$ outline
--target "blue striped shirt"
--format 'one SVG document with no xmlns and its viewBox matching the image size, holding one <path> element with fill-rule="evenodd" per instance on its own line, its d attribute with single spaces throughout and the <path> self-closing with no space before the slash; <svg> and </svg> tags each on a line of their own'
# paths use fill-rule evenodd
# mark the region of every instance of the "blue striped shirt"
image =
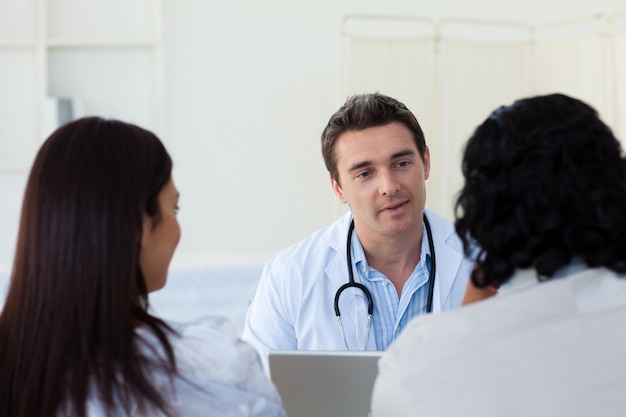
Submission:
<svg viewBox="0 0 626 417">
<path fill-rule="evenodd" d="M 354 233 L 352 245 L 353 258 L 362 283 L 370 292 L 373 300 L 374 308 L 372 316 L 371 332 L 374 338 L 375 345 L 377 350 L 384 350 L 401 332 L 412 317 L 426 313 L 429 287 L 430 254 L 427 239 L 422 239 L 422 243 L 420 261 L 415 268 L 405 283 L 399 299 L 395 286 L 386 276 L 368 265 L 364 252 L 357 235 Z M 372 343 L 371 334 L 369 343 Z M 422 236 L 426 236 L 425 230 Z"/>
</svg>

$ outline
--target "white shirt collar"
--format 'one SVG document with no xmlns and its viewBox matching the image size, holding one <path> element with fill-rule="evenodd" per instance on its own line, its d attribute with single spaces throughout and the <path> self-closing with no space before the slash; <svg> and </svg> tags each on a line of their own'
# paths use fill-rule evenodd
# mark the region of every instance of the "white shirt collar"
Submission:
<svg viewBox="0 0 626 417">
<path fill-rule="evenodd" d="M 541 283 L 539 274 L 533 268 L 526 268 L 528 269 L 517 270 L 509 280 L 500 287 L 497 294 L 516 292 Z M 588 268 L 584 261 L 578 258 L 575 258 L 566 266 L 556 271 L 552 278 L 553 279 L 561 278 L 583 270 L 584 269 Z"/>
</svg>

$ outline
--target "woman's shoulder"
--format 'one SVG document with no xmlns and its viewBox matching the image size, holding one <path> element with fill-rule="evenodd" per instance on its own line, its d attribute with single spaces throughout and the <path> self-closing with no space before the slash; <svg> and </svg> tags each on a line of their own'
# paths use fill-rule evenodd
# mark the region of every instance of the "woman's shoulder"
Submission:
<svg viewBox="0 0 626 417">
<path fill-rule="evenodd" d="M 185 323 L 167 322 L 176 333 L 168 337 L 174 353 L 178 371 L 178 377 L 173 378 L 177 408 L 188 411 L 192 409 L 205 410 L 208 404 L 215 409 L 231 409 L 236 404 L 238 409 L 249 410 L 240 415 L 258 415 L 250 410 L 254 409 L 263 410 L 266 415 L 279 416 L 283 415 L 279 397 L 274 387 L 264 374 L 258 353 L 248 344 L 239 338 L 230 322 L 225 318 L 209 316 Z M 188 415 L 196 415 L 193 411 Z"/>
<path fill-rule="evenodd" d="M 231 342 L 237 339 L 233 326 L 227 318 L 218 316 L 203 316 L 190 321 L 183 322 L 171 321 L 165 321 L 176 333 L 180 338 L 207 339 L 226 342 Z"/>
<path fill-rule="evenodd" d="M 252 362 L 259 360 L 257 352 L 238 337 L 230 321 L 223 317 L 205 316 L 185 323 L 175 322 L 167 322 L 175 333 L 171 335 L 169 339 L 175 355 L 179 370 L 183 373 L 195 371 L 215 375 L 230 369 L 233 373 L 242 370 Z"/>
</svg>

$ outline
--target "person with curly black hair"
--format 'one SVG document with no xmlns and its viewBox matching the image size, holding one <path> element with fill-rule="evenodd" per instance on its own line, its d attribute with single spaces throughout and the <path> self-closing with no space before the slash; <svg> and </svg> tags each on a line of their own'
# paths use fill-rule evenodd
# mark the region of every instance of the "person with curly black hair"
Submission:
<svg viewBox="0 0 626 417">
<path fill-rule="evenodd" d="M 465 146 L 462 168 L 465 181 L 457 199 L 455 227 L 467 252 L 480 252 L 468 285 L 466 300 L 477 301 L 483 292 L 497 295 L 440 315 L 416 318 L 383 356 L 373 396 L 373 416 L 545 416 L 623 416 L 623 394 L 626 390 L 626 367 L 622 364 L 626 345 L 626 159 L 619 141 L 590 105 L 561 93 L 522 99 L 494 111 L 475 131 Z"/>
</svg>

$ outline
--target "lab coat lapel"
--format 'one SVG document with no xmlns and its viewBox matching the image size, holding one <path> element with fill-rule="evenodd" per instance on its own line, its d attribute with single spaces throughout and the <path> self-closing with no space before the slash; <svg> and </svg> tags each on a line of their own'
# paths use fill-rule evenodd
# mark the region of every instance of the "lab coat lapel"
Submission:
<svg viewBox="0 0 626 417">
<path fill-rule="evenodd" d="M 426 210 L 426 214 L 430 222 L 432 230 L 434 243 L 436 262 L 436 270 L 435 285 L 433 295 L 433 312 L 441 311 L 448 301 L 453 284 L 455 280 L 463 259 L 462 250 L 454 236 L 454 227 L 446 221 L 442 221 L 442 218 L 431 211 Z"/>
<path fill-rule="evenodd" d="M 355 349 L 357 345 L 356 340 L 356 333 L 358 333 L 358 316 L 359 306 L 363 315 L 367 316 L 367 308 L 363 306 L 363 302 L 359 305 L 359 301 L 364 297 L 357 288 L 347 288 L 341 294 L 339 298 L 339 310 L 341 314 L 341 321 L 343 326 L 347 344 L 351 349 Z M 325 270 L 328 287 L 328 292 L 326 296 L 331 303 L 331 310 L 335 316 L 334 304 L 337 291 L 343 285 L 348 283 L 348 270 L 344 246 L 344 251 L 337 251 L 332 261 L 327 266 Z M 341 333 L 338 327 L 335 334 L 341 338 Z M 355 270 L 355 281 L 360 282 L 358 275 Z M 343 339 L 340 344 L 343 346 Z M 346 234 L 348 229 L 346 227 Z"/>
<path fill-rule="evenodd" d="M 361 290 L 353 288 L 349 288 L 343 291 L 339 299 L 341 318 L 347 343 L 350 350 L 360 350 L 364 348 L 367 326 L 367 299 Z M 329 246 L 334 250 L 335 255 L 325 268 L 326 279 L 328 283 L 328 298 L 334 303 L 335 296 L 338 289 L 349 281 L 346 252 L 347 234 L 352 217 L 349 212 L 328 233 L 327 237 Z M 368 350 L 375 349 L 373 335 L 369 336 Z M 357 271 L 353 268 L 355 282 L 361 281 Z"/>
</svg>

